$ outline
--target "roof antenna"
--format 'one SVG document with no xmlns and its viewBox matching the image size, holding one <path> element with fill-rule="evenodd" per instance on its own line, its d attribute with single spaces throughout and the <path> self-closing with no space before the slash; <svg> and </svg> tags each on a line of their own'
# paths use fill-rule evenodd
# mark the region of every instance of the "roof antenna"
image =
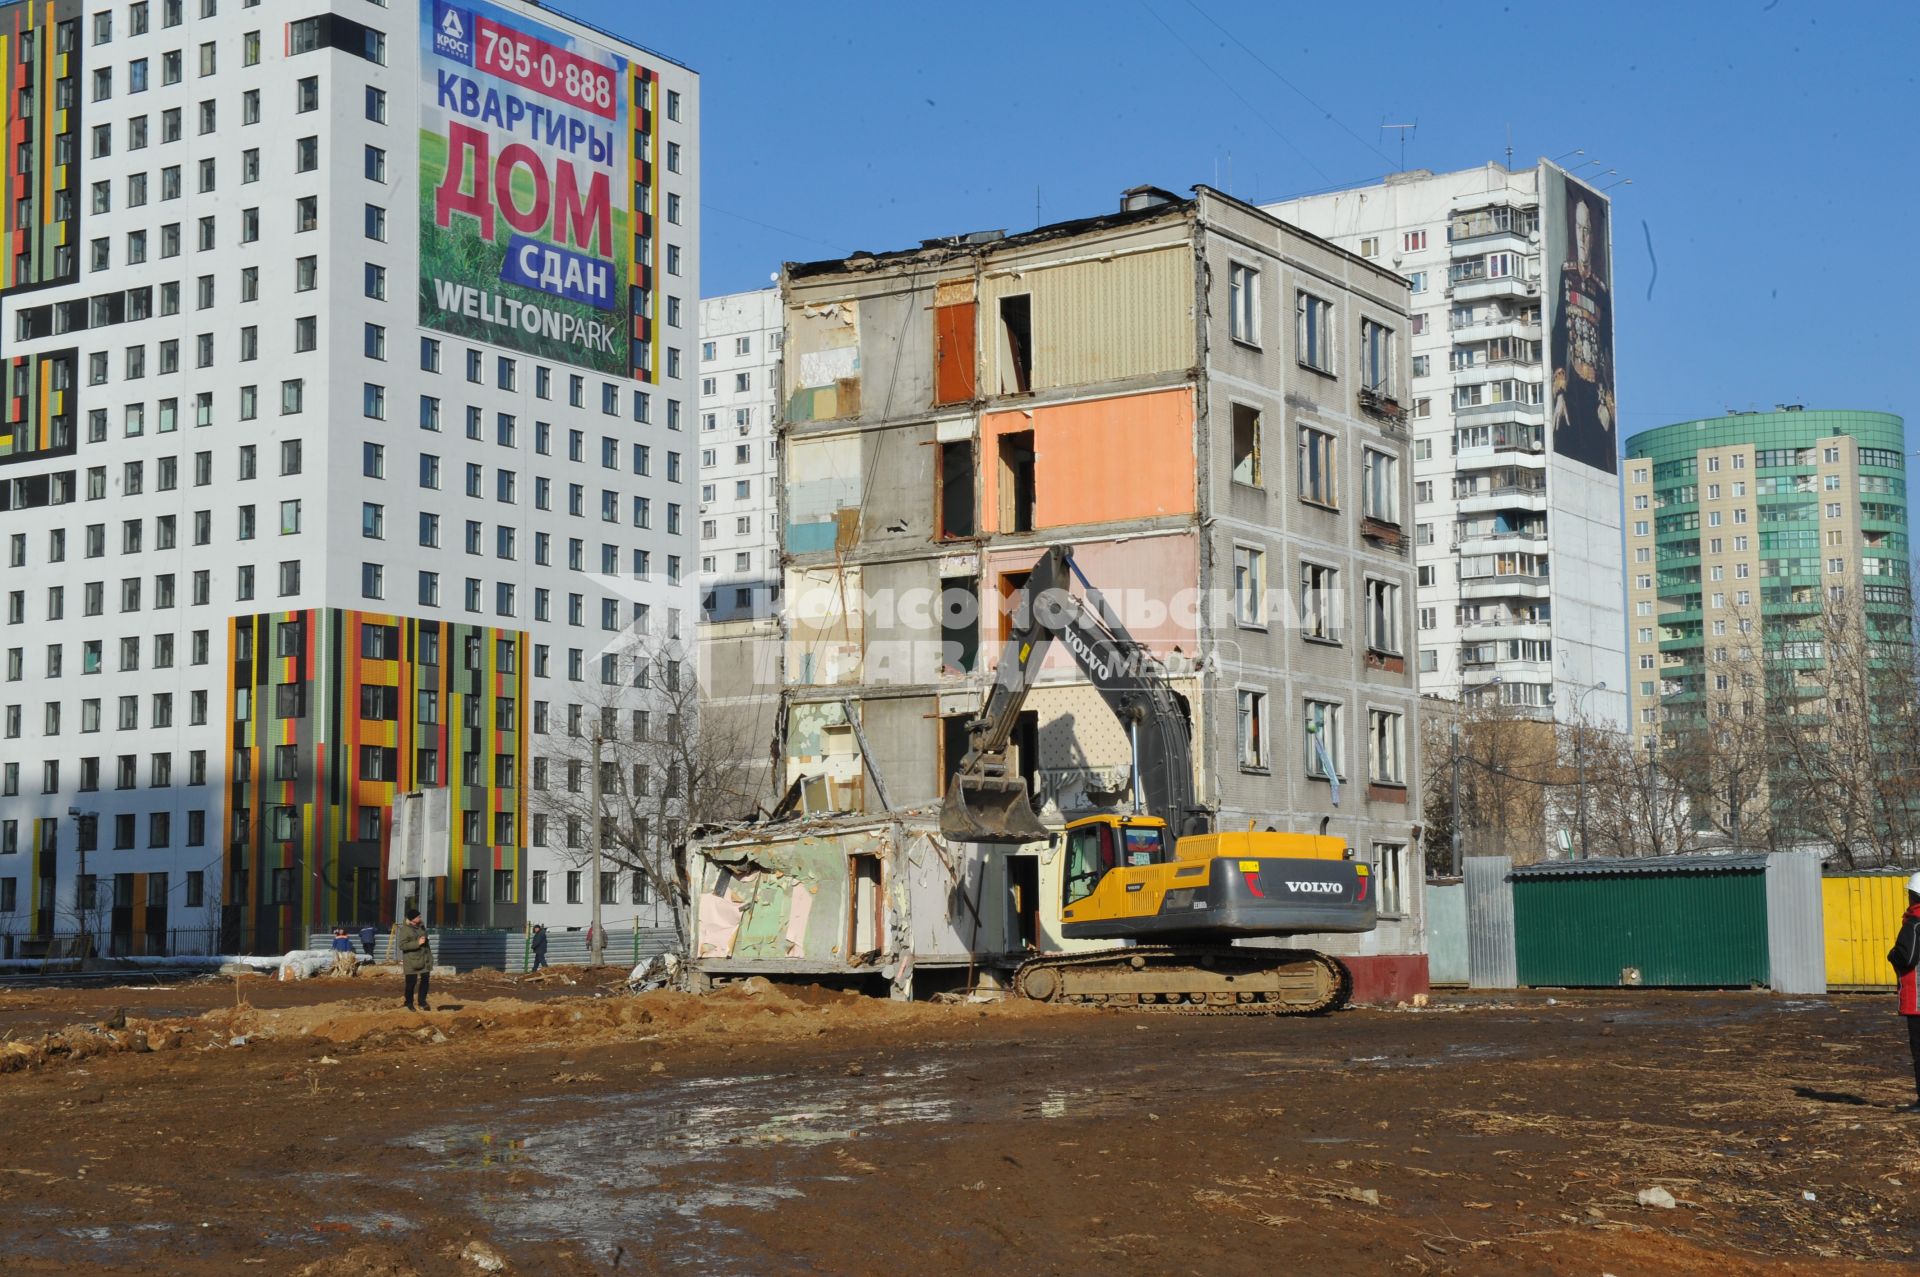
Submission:
<svg viewBox="0 0 1920 1277">
<path fill-rule="evenodd" d="M 1512 131 L 1510 121 L 1506 127 L 1506 136 L 1507 144 L 1505 150 L 1506 162 L 1506 166 L 1509 172 L 1511 172 L 1512 159 L 1513 154 L 1512 135 Z"/>
<path fill-rule="evenodd" d="M 1383 133 L 1390 130 L 1395 130 L 1399 132 L 1400 147 L 1400 172 L 1406 172 L 1406 148 L 1409 135 L 1417 130 L 1417 120 L 1411 123 L 1389 123 L 1383 122 L 1380 129 Z"/>
</svg>

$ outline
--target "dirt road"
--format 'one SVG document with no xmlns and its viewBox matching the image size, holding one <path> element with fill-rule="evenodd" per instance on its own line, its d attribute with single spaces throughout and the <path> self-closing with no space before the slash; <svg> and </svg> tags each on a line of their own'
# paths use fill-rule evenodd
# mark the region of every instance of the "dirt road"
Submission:
<svg viewBox="0 0 1920 1277">
<path fill-rule="evenodd" d="M 1517 1274 L 1911 1274 L 1920 1263 L 1920 1119 L 1892 1112 L 1907 1097 L 1901 1028 L 1880 1000 L 1792 1000 L 1757 994 L 1535 996 L 1301 1020 L 1183 1019 L 1011 1006 L 902 1006 L 807 990 L 591 997 L 592 987 L 461 980 L 430 1016 L 394 1015 L 397 991 L 375 979 L 289 985 L 227 981 L 164 989 L 0 993 L 0 1066 L 0 1243 L 11 1273 L 286 1273 L 312 1277 L 429 1277 L 487 1272 L 791 1274 L 1513 1273 Z M 1665 1190 L 1673 1207 L 1639 1203 L 1648 1189 Z"/>
</svg>

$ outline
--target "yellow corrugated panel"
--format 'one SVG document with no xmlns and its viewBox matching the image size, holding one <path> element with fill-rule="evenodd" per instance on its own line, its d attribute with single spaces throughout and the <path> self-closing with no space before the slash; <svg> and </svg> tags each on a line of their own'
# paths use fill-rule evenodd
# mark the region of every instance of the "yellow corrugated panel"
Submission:
<svg viewBox="0 0 1920 1277">
<path fill-rule="evenodd" d="M 1829 876 L 1822 881 L 1827 977 L 1830 986 L 1893 986 L 1896 980 L 1886 959 L 1907 906 L 1904 875 Z"/>
<path fill-rule="evenodd" d="M 1059 265 L 1030 264 L 1021 274 L 991 276 L 983 282 L 979 318 L 986 394 L 997 393 L 1006 353 L 999 308 L 1000 298 L 1021 293 L 1031 294 L 1032 388 L 1039 391 L 1186 369 L 1194 362 L 1195 264 L 1190 244 L 1183 240 L 1159 250 Z M 1094 251 L 1091 246 L 1077 246 L 1076 256 Z"/>
</svg>

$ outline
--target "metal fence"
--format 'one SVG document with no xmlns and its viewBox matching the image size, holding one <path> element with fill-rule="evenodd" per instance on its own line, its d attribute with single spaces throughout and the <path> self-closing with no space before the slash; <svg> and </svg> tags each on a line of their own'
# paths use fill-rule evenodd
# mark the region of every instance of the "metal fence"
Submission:
<svg viewBox="0 0 1920 1277">
<path fill-rule="evenodd" d="M 1426 887 L 1426 916 L 1429 951 L 1429 982 L 1433 985 L 1467 985 L 1469 976 L 1466 888 L 1463 882 L 1455 881 L 1440 883 L 1429 881 Z"/>
<path fill-rule="evenodd" d="M 532 965 L 531 936 L 523 932 L 482 929 L 433 929 L 428 932 L 437 964 L 463 971 L 488 968 L 516 974 L 528 971 Z M 623 931 L 610 929 L 605 936 L 604 961 L 607 966 L 631 967 L 651 957 L 680 950 L 677 934 L 670 928 L 640 928 Z M 548 931 L 547 965 L 584 965 L 590 960 L 586 931 Z M 390 931 L 377 933 L 374 948 L 375 962 L 387 962 Z M 331 932 L 311 933 L 308 946 L 317 950 L 331 947 Z M 355 953 L 362 950 L 357 931 L 353 937 Z"/>
<path fill-rule="evenodd" d="M 219 926 L 150 931 L 120 932 L 105 930 L 90 932 L 68 931 L 49 933 L 0 933 L 0 960 L 22 960 L 73 961 L 85 957 L 135 958 L 196 956 L 217 953 L 220 940 Z"/>
</svg>

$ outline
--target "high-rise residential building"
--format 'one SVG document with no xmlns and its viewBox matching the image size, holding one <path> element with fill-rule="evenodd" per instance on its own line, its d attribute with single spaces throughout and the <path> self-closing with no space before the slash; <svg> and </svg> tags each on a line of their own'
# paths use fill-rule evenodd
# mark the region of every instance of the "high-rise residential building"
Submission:
<svg viewBox="0 0 1920 1277">
<path fill-rule="evenodd" d="M 1383 922 L 1376 934 L 1327 940 L 1373 979 L 1424 978 L 1419 857 L 1408 457 L 1405 282 L 1395 273 L 1204 186 L 1185 199 L 1147 187 L 1127 192 L 1118 212 L 1010 235 L 994 232 L 927 241 L 915 249 L 787 266 L 782 277 L 786 332 L 781 514 L 786 600 L 784 783 L 799 781 L 808 807 L 872 812 L 938 801 L 961 755 L 999 655 L 1009 602 L 1048 547 L 1070 545 L 1079 569 L 1168 673 L 1190 716 L 1199 796 L 1224 830 L 1263 826 L 1340 835 L 1375 866 Z M 1013 736 L 1013 753 L 1042 819 L 1058 823 L 1128 787 L 1130 736 L 1065 648 L 1055 645 Z M 1031 933 L 1047 939 L 1061 903 L 1055 858 L 1027 854 Z"/>
<path fill-rule="evenodd" d="M 699 649 L 701 764 L 707 775 L 697 814 L 703 820 L 744 818 L 775 803 L 772 751 L 780 710 L 780 602 L 778 441 L 783 320 L 778 290 L 769 288 L 706 298 L 701 301 L 699 482 L 700 590 Z"/>
<path fill-rule="evenodd" d="M 1785 407 L 1773 412 L 1740 412 L 1660 427 L 1631 437 L 1624 462 L 1633 734 L 1639 747 L 1687 740 L 1687 733 L 1770 719 L 1821 682 L 1832 615 L 1857 616 L 1904 651 L 1912 609 L 1904 436 L 1902 418 L 1886 413 Z M 1764 778 L 1748 776 L 1755 793 Z"/>
<path fill-rule="evenodd" d="M 540 811 L 551 741 L 582 727 L 602 648 L 640 621 L 658 631 L 694 620 L 693 431 L 699 205 L 697 77 L 679 64 L 539 4 L 356 0 L 316 17 L 249 0 L 159 0 L 94 7 L 61 1 L 0 7 L 7 113 L 20 125 L 0 210 L 10 230 L 0 287 L 0 338 L 11 388 L 0 433 L 0 527 L 7 540 L 0 903 L 16 941 L 85 929 L 123 951 L 156 947 L 175 929 L 212 928 L 218 943 L 273 950 L 336 922 L 388 921 L 406 897 L 386 876 L 394 796 L 417 787 L 450 789 L 453 851 L 424 903 L 435 925 L 519 927 L 581 842 Z"/>
<path fill-rule="evenodd" d="M 776 505 L 777 444 L 775 437 L 782 331 L 778 293 L 771 288 L 700 300 L 699 579 L 702 621 L 732 621 L 770 614 L 779 597 L 778 532 Z"/>
<path fill-rule="evenodd" d="M 1273 204 L 1267 210 L 1409 279 L 1415 552 L 1419 578 L 1417 646 L 1421 691 L 1543 718 L 1625 724 L 1618 440 L 1608 198 L 1548 161 L 1517 171 L 1497 163 L 1455 172 L 1412 171 L 1390 175 L 1382 183 Z"/>
</svg>

